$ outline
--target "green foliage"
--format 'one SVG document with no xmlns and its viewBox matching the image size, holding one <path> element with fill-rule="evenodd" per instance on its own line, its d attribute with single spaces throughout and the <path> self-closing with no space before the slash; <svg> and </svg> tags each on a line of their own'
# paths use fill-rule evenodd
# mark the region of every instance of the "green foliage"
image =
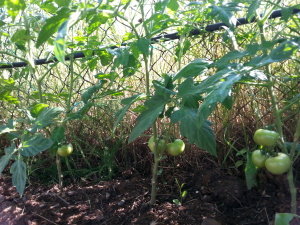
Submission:
<svg viewBox="0 0 300 225">
<path fill-rule="evenodd" d="M 247 161 L 245 169 L 245 176 L 246 180 L 247 188 L 250 189 L 258 184 L 257 183 L 255 176 L 258 170 L 258 169 L 253 163 L 251 158 L 251 154 L 249 151 L 247 154 Z"/>
<path fill-rule="evenodd" d="M 50 139 L 45 137 L 39 130 L 44 128 L 49 127 L 54 123 L 54 121 L 63 110 L 64 109 L 56 107 L 52 108 L 44 108 L 43 110 L 36 119 L 33 119 L 29 113 L 27 115 L 29 120 L 20 120 L 21 122 L 26 124 L 27 128 L 20 128 L 17 121 L 9 120 L 7 124 L 1 125 L 0 130 L 0 134 L 7 133 L 11 138 L 11 146 L 4 149 L 5 155 L 2 156 L 0 160 L 0 173 L 2 173 L 4 169 L 7 165 L 10 160 L 14 160 L 14 162 L 11 166 L 10 171 L 12 174 L 12 181 L 14 186 L 16 186 L 18 192 L 21 196 L 23 194 L 26 182 L 27 173 L 26 168 L 26 164 L 24 161 L 24 157 L 31 157 L 36 155 L 48 149 L 53 145 L 53 141 Z M 59 140 L 58 134 L 56 130 L 56 138 L 52 138 L 56 141 Z M 16 147 L 15 143 L 19 143 Z M 61 131 L 59 134 L 62 135 Z"/>
<path fill-rule="evenodd" d="M 0 99 L 1 101 L 5 101 L 12 104 L 18 104 L 19 102 L 19 100 L 15 97 L 11 95 L 11 91 L 12 93 L 14 89 L 15 91 L 15 82 L 12 78 L 6 79 L 0 78 L 0 88 L 1 86 L 0 93 Z"/>
<path fill-rule="evenodd" d="M 36 44 L 37 49 L 38 48 L 47 41 L 51 36 L 57 32 L 62 23 L 68 19 L 71 12 L 70 9 L 66 8 L 61 8 L 55 15 L 47 19 L 40 32 L 39 33 Z"/>
<path fill-rule="evenodd" d="M 13 183 L 22 195 L 26 181 L 26 165 L 23 160 L 50 149 L 52 156 L 56 154 L 57 147 L 67 140 L 72 126 L 71 119 L 83 124 L 82 119 L 88 118 L 97 122 L 97 131 L 101 131 L 103 136 L 112 136 L 111 131 L 118 132 L 119 124 L 129 110 L 133 119 L 127 123 L 128 127 L 135 123 L 131 132 L 126 134 L 131 142 L 150 129 L 157 135 L 168 137 L 172 135 L 167 127 L 178 127 L 181 136 L 215 156 L 219 153 L 213 127 L 241 125 L 244 121 L 232 125 L 234 120 L 228 115 L 218 121 L 213 113 L 239 115 L 241 111 L 247 112 L 256 123 L 265 123 L 264 118 L 276 118 L 271 122 L 280 133 L 282 142 L 287 138 L 282 131 L 282 123 L 293 117 L 297 118 L 299 107 L 298 75 L 299 35 L 299 22 L 291 13 L 293 8 L 299 8 L 299 5 L 282 8 L 282 21 L 270 20 L 268 28 L 264 24 L 274 9 L 280 9 L 280 5 L 267 1 L 220 2 L 208 1 L 197 1 L 189 2 L 174 0 L 156 1 L 149 5 L 144 1 L 91 1 L 87 3 L 68 0 L 24 1 L 0 1 L 2 15 L 0 23 L 1 53 L 1 65 L 6 65 L 19 60 L 27 63 L 27 67 L 21 70 L 16 68 L 12 71 L 8 70 L 0 76 L 0 100 L 7 118 L 15 118 L 0 126 L 0 134 L 6 134 L 12 145 L 4 149 L 5 154 L 0 158 L 0 173 L 13 160 L 11 171 L 13 175 Z M 114 167 L 109 165 L 113 160 L 117 149 L 105 148 L 101 170 L 108 172 L 110 178 Z M 254 177 L 257 172 L 247 154 L 248 159 L 245 170 L 247 185 L 249 189 L 256 184 Z M 110 121 L 103 121 L 104 115 L 98 112 L 105 106 L 110 106 L 111 102 L 125 106 L 114 116 L 114 110 L 109 114 Z M 277 146 L 296 158 L 300 155 L 296 143 L 287 141 Z M 228 26 L 214 34 L 207 34 L 203 28 L 209 23 L 223 22 Z M 245 26 L 242 30 L 236 29 L 238 15 L 252 21 L 256 17 L 258 26 Z M 54 56 L 60 63 L 36 66 L 35 59 L 43 57 L 48 64 Z M 246 98 L 252 110 L 236 108 L 239 102 Z M 163 35 L 178 31 L 179 41 L 169 40 Z M 204 37 L 190 38 L 190 31 L 200 30 Z M 73 53 L 83 52 L 86 58 L 79 60 L 73 58 Z M 150 40 L 157 35 L 162 35 L 162 40 Z M 241 87 L 249 88 L 249 92 L 241 93 Z M 232 138 L 227 139 L 234 142 L 233 146 L 239 140 Z M 155 158 L 156 167 L 161 158 Z M 273 115 L 268 115 L 271 110 L 275 110 Z M 261 113 L 261 108 L 269 110 Z M 238 161 L 239 169 L 243 161 Z M 120 95 L 125 98 L 120 101 Z M 156 124 L 162 125 L 157 129 Z M 15 18 L 19 18 L 16 25 Z"/>
<path fill-rule="evenodd" d="M 296 218 L 300 218 L 300 216 L 296 215 L 297 214 L 285 213 L 276 213 L 275 218 L 275 225 L 289 224 L 292 219 L 296 217 Z"/>
</svg>

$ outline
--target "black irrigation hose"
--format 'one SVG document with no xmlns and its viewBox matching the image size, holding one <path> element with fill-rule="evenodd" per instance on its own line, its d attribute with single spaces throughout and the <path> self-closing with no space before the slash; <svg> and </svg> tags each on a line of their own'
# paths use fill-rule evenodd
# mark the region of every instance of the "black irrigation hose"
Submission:
<svg viewBox="0 0 300 225">
<path fill-rule="evenodd" d="M 225 23 L 215 23 L 217 24 L 213 24 L 206 26 L 206 28 L 193 29 L 190 33 L 191 36 L 201 34 L 204 30 L 209 32 L 213 32 L 222 29 L 222 27 L 227 26 Z M 158 36 L 151 39 L 152 42 L 165 41 L 179 39 L 180 35 L 176 32 L 177 33 L 174 33 Z M 0 69 L 23 67 L 27 66 L 27 62 L 13 62 L 15 63 L 4 64 L 0 66 Z M 57 58 L 54 58 L 50 60 L 45 59 L 41 59 L 35 60 L 35 65 L 49 64 L 50 63 L 57 62 Z M 253 18 L 250 22 L 245 18 L 238 18 L 236 26 L 252 23 L 256 21 L 256 18 Z M 274 10 L 269 17 L 269 19 L 277 18 L 282 16 L 282 10 Z M 83 52 L 73 53 L 73 59 L 80 58 L 84 58 L 85 54 Z M 293 9 L 291 13 L 295 14 L 300 12 L 300 9 Z M 119 47 L 115 46 L 111 46 L 110 48 L 114 49 Z M 122 46 L 126 46 L 130 43 L 123 43 Z M 70 60 L 70 57 L 66 56 L 65 60 Z"/>
</svg>

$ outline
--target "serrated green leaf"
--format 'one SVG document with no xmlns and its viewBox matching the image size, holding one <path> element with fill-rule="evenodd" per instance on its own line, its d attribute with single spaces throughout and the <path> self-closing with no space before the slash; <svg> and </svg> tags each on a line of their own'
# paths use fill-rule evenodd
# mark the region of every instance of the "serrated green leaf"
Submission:
<svg viewBox="0 0 300 225">
<path fill-rule="evenodd" d="M 296 215 L 297 214 L 285 213 L 276 213 L 275 218 L 275 225 L 286 225 L 290 224 L 290 221 L 295 217 L 300 218 L 300 216 Z"/>
<path fill-rule="evenodd" d="M 66 8 L 61 8 L 57 13 L 57 15 L 55 15 L 52 17 L 47 19 L 45 25 L 44 25 L 39 33 L 36 44 L 37 49 L 38 48 L 50 38 L 53 34 L 57 32 L 59 27 L 64 21 L 68 19 L 71 12 L 70 13 L 70 9 Z"/>
<path fill-rule="evenodd" d="M 123 66 L 123 73 L 124 77 L 126 77 L 134 75 L 137 70 L 141 67 L 141 63 L 139 61 L 134 55 L 130 54 L 128 60 L 128 64 Z"/>
<path fill-rule="evenodd" d="M 151 42 L 150 40 L 143 37 L 143 38 L 138 39 L 135 44 L 136 44 L 137 47 L 139 51 L 141 51 L 143 54 L 148 55 L 149 55 L 149 51 Z"/>
<path fill-rule="evenodd" d="M 0 134 L 12 132 L 17 131 L 13 128 L 14 129 L 9 128 L 6 124 L 4 124 L 0 126 Z"/>
<path fill-rule="evenodd" d="M 48 107 L 49 108 L 44 108 L 40 114 L 39 115 L 34 122 L 34 126 L 37 128 L 41 129 L 48 126 L 52 123 L 52 120 L 58 116 L 58 115 L 64 111 L 64 109 L 60 107 L 56 107 L 52 108 Z"/>
<path fill-rule="evenodd" d="M 98 84 L 88 88 L 81 96 L 82 101 L 83 101 L 86 105 L 88 102 L 92 97 L 92 96 L 100 90 L 106 82 L 105 80 L 100 80 Z"/>
<path fill-rule="evenodd" d="M 119 123 L 123 118 L 132 104 L 139 100 L 143 97 L 145 97 L 145 94 L 141 93 L 134 95 L 129 98 L 124 99 L 120 102 L 123 104 L 126 104 L 122 109 L 117 112 L 117 117 L 113 127 L 113 133 L 117 127 Z"/>
<path fill-rule="evenodd" d="M 169 1 L 170 0 L 163 0 L 156 2 L 154 8 L 156 13 L 157 12 L 163 12 L 167 6 L 167 5 Z"/>
<path fill-rule="evenodd" d="M 279 62 L 287 59 L 291 57 L 299 48 L 299 40 L 298 42 L 291 40 L 287 41 L 286 41 L 281 44 L 273 50 L 271 52 L 269 55 L 269 58 L 272 59 L 272 62 Z"/>
<path fill-rule="evenodd" d="M 129 137 L 129 143 L 133 142 L 136 138 L 140 136 L 143 132 L 151 126 L 159 115 L 163 112 L 165 105 L 168 101 L 169 100 L 165 100 L 162 96 L 153 96 L 153 97 L 145 102 L 145 106 L 148 108 L 140 114 L 136 120 L 137 124 L 136 125 L 133 129 Z"/>
<path fill-rule="evenodd" d="M 257 173 L 258 169 L 253 163 L 251 157 L 251 153 L 249 152 L 247 152 L 247 161 L 245 169 L 245 175 L 247 187 L 249 190 L 253 187 L 257 185 L 257 181 L 255 177 L 255 176 Z"/>
<path fill-rule="evenodd" d="M 212 62 L 205 59 L 196 59 L 188 64 L 184 67 L 175 75 L 174 80 L 182 78 L 185 78 L 192 77 L 200 75 L 206 71 L 209 64 L 210 65 Z"/>
<path fill-rule="evenodd" d="M 91 20 L 89 21 L 88 22 L 89 25 L 87 29 L 88 35 L 92 34 L 92 33 L 98 29 L 101 24 L 105 24 L 108 20 L 109 19 L 113 17 L 114 12 L 112 11 L 106 10 L 105 12 L 95 13 Z"/>
<path fill-rule="evenodd" d="M 68 30 L 68 20 L 67 20 L 63 22 L 58 29 L 58 30 L 57 36 L 54 42 L 54 52 L 55 56 L 59 62 L 65 63 L 65 40 Z"/>
<path fill-rule="evenodd" d="M 167 5 L 167 8 L 175 12 L 178 10 L 179 6 L 178 1 L 176 0 L 170 0 Z"/>
<path fill-rule="evenodd" d="M 24 10 L 26 8 L 26 4 L 24 0 L 12 1 L 14 0 L 8 0 L 4 1 L 4 4 L 6 4 L 8 10 L 8 14 L 13 17 L 13 21 L 15 18 L 19 13 L 19 11 Z"/>
<path fill-rule="evenodd" d="M 7 147 L 3 150 L 5 151 L 5 155 L 2 156 L 0 160 L 0 173 L 2 173 L 4 169 L 7 165 L 9 161 L 12 157 L 15 151 L 16 151 L 16 147 L 14 143 L 9 147 Z"/>
<path fill-rule="evenodd" d="M 201 104 L 199 109 L 198 112 L 198 118 L 197 122 L 200 124 L 204 122 L 216 107 L 217 103 L 222 103 L 227 97 L 233 85 L 237 82 L 242 78 L 242 75 L 234 71 L 233 71 L 223 70 L 225 71 L 220 71 L 212 76 L 212 80 L 214 75 L 218 78 L 219 78 L 217 82 L 212 85 L 212 87 L 211 91 L 207 93 L 202 104 Z"/>
<path fill-rule="evenodd" d="M 11 175 L 12 173 L 12 183 L 16 188 L 19 194 L 22 196 L 25 188 L 27 176 L 26 173 L 26 164 L 21 159 L 17 159 L 12 165 L 10 169 Z"/>
<path fill-rule="evenodd" d="M 261 1 L 262 0 L 253 0 L 249 7 L 248 8 L 247 15 L 246 17 L 249 22 L 253 20 L 256 15 L 256 10 L 260 7 Z"/>
<path fill-rule="evenodd" d="M 65 131 L 64 127 L 58 126 L 54 128 L 50 139 L 54 142 L 60 143 L 61 141 L 65 139 Z"/>
<path fill-rule="evenodd" d="M 112 61 L 114 57 L 110 52 L 106 50 L 103 50 L 97 53 L 97 54 L 100 58 L 101 64 L 102 66 L 106 66 L 110 64 Z"/>
<path fill-rule="evenodd" d="M 282 8 L 281 11 L 282 15 L 282 19 L 286 22 L 288 22 L 288 21 L 290 18 L 292 14 L 293 9 L 292 7 L 288 7 L 286 8 Z"/>
<path fill-rule="evenodd" d="M 77 112 L 73 113 L 69 113 L 68 112 L 67 117 L 66 121 L 68 121 L 78 119 L 82 119 L 84 115 L 88 112 L 91 107 L 95 105 L 93 102 L 87 102 L 87 104 L 83 104 L 85 105 L 81 107 Z"/>
<path fill-rule="evenodd" d="M 287 40 L 289 41 L 285 41 L 278 46 L 274 49 L 268 55 L 258 56 L 254 58 L 250 61 L 244 64 L 245 68 L 247 66 L 251 66 L 255 68 L 259 68 L 266 65 L 276 62 L 280 62 L 290 58 L 300 47 L 300 43 L 299 40 Z"/>
<path fill-rule="evenodd" d="M 39 133 L 38 133 L 21 140 L 22 141 L 22 146 L 19 151 L 20 151 L 21 155 L 27 157 L 36 155 L 41 152 L 48 149 L 52 146 L 53 142 L 52 140 L 47 138 L 43 137 L 43 135 Z"/>
<path fill-rule="evenodd" d="M 71 2 L 71 0 L 54 0 L 55 3 L 60 7 L 68 7 Z"/>
<path fill-rule="evenodd" d="M 176 111 L 171 115 L 171 119 L 173 123 L 178 123 L 176 122 L 180 121 L 180 129 L 181 135 L 187 137 L 187 138 L 191 144 L 195 144 L 201 149 L 203 149 L 215 156 L 217 155 L 216 150 L 216 145 L 215 136 L 213 131 L 210 126 L 212 124 L 208 121 L 206 121 L 202 124 L 198 124 L 197 121 L 197 109 L 188 107 L 182 107 L 180 110 Z"/>
<path fill-rule="evenodd" d="M 228 65 L 228 63 L 232 60 L 239 59 L 243 57 L 248 55 L 248 52 L 246 51 L 231 51 L 227 53 L 218 60 L 212 65 L 219 67 L 224 65 Z"/>
<path fill-rule="evenodd" d="M 44 10 L 49 13 L 54 13 L 58 11 L 58 8 L 56 3 L 52 0 L 47 0 L 43 2 L 40 6 L 40 8 Z"/>
<path fill-rule="evenodd" d="M 227 25 L 229 27 L 233 30 L 237 23 L 237 20 L 231 11 L 231 8 L 226 6 L 227 5 L 219 6 L 213 5 L 211 6 L 212 10 L 210 14 L 212 17 L 216 17 L 217 18 Z"/>
<path fill-rule="evenodd" d="M 174 95 L 177 93 L 173 91 L 174 87 L 173 81 L 172 80 L 172 76 L 168 75 L 169 74 L 164 74 L 163 76 L 163 80 L 155 80 L 153 81 L 153 85 L 155 88 L 155 95 L 163 96 L 165 98 L 170 98 L 170 95 Z"/>
</svg>

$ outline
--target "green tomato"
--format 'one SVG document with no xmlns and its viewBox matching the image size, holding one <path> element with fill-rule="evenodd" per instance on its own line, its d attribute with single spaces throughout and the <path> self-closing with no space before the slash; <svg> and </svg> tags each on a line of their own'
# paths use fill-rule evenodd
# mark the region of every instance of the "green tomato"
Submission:
<svg viewBox="0 0 300 225">
<path fill-rule="evenodd" d="M 287 155 L 283 153 L 278 153 L 278 155 L 274 157 L 269 157 L 265 162 L 266 169 L 273 174 L 282 174 L 288 171 L 291 166 L 291 161 L 288 155 Z"/>
<path fill-rule="evenodd" d="M 256 144 L 269 147 L 275 145 L 279 137 L 279 134 L 277 132 L 263 129 L 259 129 L 254 133 L 254 137 L 253 138 Z"/>
<path fill-rule="evenodd" d="M 59 148 L 58 147 L 57 154 L 63 157 L 70 155 L 73 151 L 73 147 L 71 143 L 67 144 L 69 145 L 64 145 Z"/>
<path fill-rule="evenodd" d="M 253 164 L 259 168 L 261 168 L 265 167 L 265 162 L 267 158 L 267 155 L 266 154 L 262 154 L 264 153 L 260 150 L 255 150 L 254 152 L 253 150 L 252 156 L 252 160 Z"/>
<path fill-rule="evenodd" d="M 185 148 L 185 144 L 181 139 L 177 139 L 172 143 L 167 144 L 166 149 L 168 153 L 169 154 L 173 156 L 177 156 L 181 154 L 184 150 Z"/>
<path fill-rule="evenodd" d="M 153 135 L 149 140 L 148 142 L 148 146 L 153 153 L 155 150 L 155 148 L 160 155 L 161 154 L 165 151 L 166 146 L 166 142 L 162 139 L 158 139 L 158 144 L 157 149 L 154 147 L 156 147 L 155 144 L 155 140 Z"/>
</svg>

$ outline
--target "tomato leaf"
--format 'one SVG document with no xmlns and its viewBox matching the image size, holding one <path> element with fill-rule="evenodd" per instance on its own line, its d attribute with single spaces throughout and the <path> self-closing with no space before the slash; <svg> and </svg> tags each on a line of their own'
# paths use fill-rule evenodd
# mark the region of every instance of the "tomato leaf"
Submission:
<svg viewBox="0 0 300 225">
<path fill-rule="evenodd" d="M 256 173 L 257 173 L 258 169 L 253 163 L 251 158 L 251 154 L 249 151 L 247 154 L 247 161 L 245 169 L 245 175 L 247 187 L 249 190 L 253 187 L 257 185 L 257 181 L 255 177 Z"/>
<path fill-rule="evenodd" d="M 227 53 L 219 59 L 213 64 L 211 66 L 215 65 L 220 68 L 221 67 L 229 66 L 228 65 L 228 63 L 232 60 L 239 59 L 243 57 L 248 55 L 248 51 L 231 51 Z"/>
<path fill-rule="evenodd" d="M 48 126 L 51 124 L 53 119 L 57 117 L 60 113 L 64 111 L 64 109 L 60 107 L 55 107 L 53 108 L 44 108 L 37 118 L 34 122 L 34 125 L 32 129 L 33 131 L 37 129 L 37 128 L 41 128 L 40 129 Z"/>
<path fill-rule="evenodd" d="M 173 11 L 174 12 L 176 12 L 178 10 L 179 6 L 178 2 L 176 1 L 178 0 L 170 0 L 167 5 L 167 8 Z"/>
<path fill-rule="evenodd" d="M 45 25 L 44 25 L 39 33 L 37 40 L 36 45 L 37 48 L 41 46 L 44 43 L 56 32 L 61 24 L 69 17 L 70 13 L 70 9 L 66 8 L 61 8 L 57 13 L 57 15 L 55 15 L 52 17 L 47 19 Z"/>
<path fill-rule="evenodd" d="M 84 103 L 87 104 L 90 99 L 91 99 L 93 95 L 99 91 L 99 89 L 101 89 L 106 82 L 105 80 L 100 80 L 100 82 L 96 85 L 90 87 L 82 94 L 81 98 Z"/>
<path fill-rule="evenodd" d="M 11 132 L 16 131 L 15 128 L 10 128 L 8 125 L 4 124 L 0 126 L 0 134 L 7 133 Z"/>
<path fill-rule="evenodd" d="M 261 3 L 261 0 L 256 0 L 252 1 L 252 2 L 248 8 L 248 11 L 246 17 L 249 22 L 253 20 L 256 16 L 256 10 L 260 7 Z"/>
<path fill-rule="evenodd" d="M 58 126 L 56 127 L 55 127 L 53 131 L 50 139 L 54 142 L 60 143 L 65 137 L 64 133 L 65 131 L 64 127 Z"/>
<path fill-rule="evenodd" d="M 141 67 L 140 61 L 132 54 L 131 53 L 128 57 L 127 65 L 123 65 L 123 73 L 124 77 L 126 77 L 134 75 L 138 68 Z"/>
<path fill-rule="evenodd" d="M 168 101 L 161 96 L 158 96 L 154 95 L 153 97 L 145 102 L 145 106 L 148 108 L 142 112 L 138 117 L 136 120 L 137 122 L 136 126 L 133 129 L 129 137 L 129 143 L 133 142 L 138 136 L 142 134 L 142 132 L 149 128 L 154 122 L 159 115 L 163 112 L 165 105 Z"/>
<path fill-rule="evenodd" d="M 60 26 L 58 30 L 57 36 L 54 43 L 54 52 L 55 56 L 59 62 L 65 63 L 65 39 L 69 28 L 68 27 L 68 20 L 65 20 Z"/>
<path fill-rule="evenodd" d="M 144 38 L 141 38 L 137 40 L 135 44 L 136 44 L 137 47 L 143 54 L 148 55 L 149 55 L 149 51 L 151 43 L 152 42 L 148 39 Z"/>
<path fill-rule="evenodd" d="M 113 127 L 113 134 L 116 129 L 119 123 L 125 115 L 128 110 L 131 106 L 132 104 L 144 97 L 145 97 L 145 94 L 140 93 L 135 95 L 134 95 L 128 98 L 122 100 L 121 102 L 122 104 L 126 104 L 122 109 L 117 112 L 117 117 Z"/>
<path fill-rule="evenodd" d="M 289 40 L 282 43 L 274 49 L 268 55 L 258 56 L 254 58 L 250 61 L 244 64 L 245 67 L 250 66 L 257 68 L 267 65 L 274 62 L 280 62 L 284 60 L 289 59 L 300 47 L 300 41 L 297 39 L 293 40 Z"/>
<path fill-rule="evenodd" d="M 45 150 L 46 150 L 52 146 L 53 142 L 52 140 L 47 138 L 43 137 L 43 135 L 39 133 L 38 133 L 31 136 L 29 136 L 25 135 L 22 139 L 22 146 L 19 151 L 20 151 L 21 155 L 22 155 L 26 157 L 37 155 L 39 153 Z"/>
<path fill-rule="evenodd" d="M 10 169 L 10 171 L 12 175 L 12 183 L 16 188 L 20 195 L 22 196 L 25 188 L 26 180 L 27 177 L 26 172 L 26 164 L 21 159 L 17 159 L 12 165 Z"/>
<path fill-rule="evenodd" d="M 295 217 L 300 218 L 300 216 L 296 215 L 297 214 L 285 213 L 276 213 L 275 218 L 275 225 L 289 224 L 290 221 Z"/>
<path fill-rule="evenodd" d="M 216 145 L 215 136 L 213 131 L 210 126 L 212 124 L 208 121 L 206 121 L 202 124 L 200 126 L 197 122 L 197 109 L 188 107 L 182 107 L 180 110 L 176 111 L 171 115 L 171 119 L 173 123 L 178 123 L 176 122 L 180 121 L 180 131 L 182 135 L 183 136 L 187 137 L 189 141 L 191 144 L 195 144 L 200 148 L 205 150 L 215 156 L 217 155 L 216 150 Z"/>
<path fill-rule="evenodd" d="M 182 78 L 185 78 L 197 76 L 202 74 L 207 70 L 208 64 L 209 66 L 212 62 L 205 59 L 196 59 L 188 64 L 184 67 L 175 75 L 174 80 Z"/>
<path fill-rule="evenodd" d="M 177 93 L 173 91 L 174 86 L 172 82 L 172 77 L 166 74 L 164 74 L 163 77 L 164 80 L 163 81 L 159 81 L 155 80 L 154 79 L 153 84 L 155 88 L 155 95 L 159 95 L 164 97 L 165 98 L 170 98 L 170 95 L 174 95 Z"/>
<path fill-rule="evenodd" d="M 200 105 L 200 107 L 198 111 L 198 118 L 197 123 L 202 124 L 212 112 L 215 108 L 217 104 L 218 103 L 222 103 L 228 96 L 233 85 L 237 82 L 242 78 L 242 75 L 234 71 L 228 70 L 227 69 L 218 72 L 208 79 L 207 78 L 207 83 L 211 83 L 208 81 L 211 79 L 214 81 L 218 81 L 212 85 L 211 84 L 212 90 L 208 92 L 204 98 L 204 102 Z M 206 83 L 204 81 L 202 85 Z M 215 78 L 219 78 L 218 80 Z"/>
<path fill-rule="evenodd" d="M 15 146 L 16 148 L 15 144 L 12 144 L 11 146 L 4 149 L 5 153 L 6 154 L 2 156 L 0 160 L 0 172 L 1 174 L 8 163 L 9 161 L 12 157 L 16 149 Z"/>
<path fill-rule="evenodd" d="M 210 16 L 217 18 L 223 22 L 229 27 L 233 30 L 237 23 L 237 20 L 233 14 L 232 11 L 236 11 L 236 6 L 238 6 L 239 5 L 233 6 L 235 5 L 231 6 L 230 4 L 228 4 L 219 6 L 213 5 L 211 6 L 212 10 L 210 14 Z"/>
</svg>

